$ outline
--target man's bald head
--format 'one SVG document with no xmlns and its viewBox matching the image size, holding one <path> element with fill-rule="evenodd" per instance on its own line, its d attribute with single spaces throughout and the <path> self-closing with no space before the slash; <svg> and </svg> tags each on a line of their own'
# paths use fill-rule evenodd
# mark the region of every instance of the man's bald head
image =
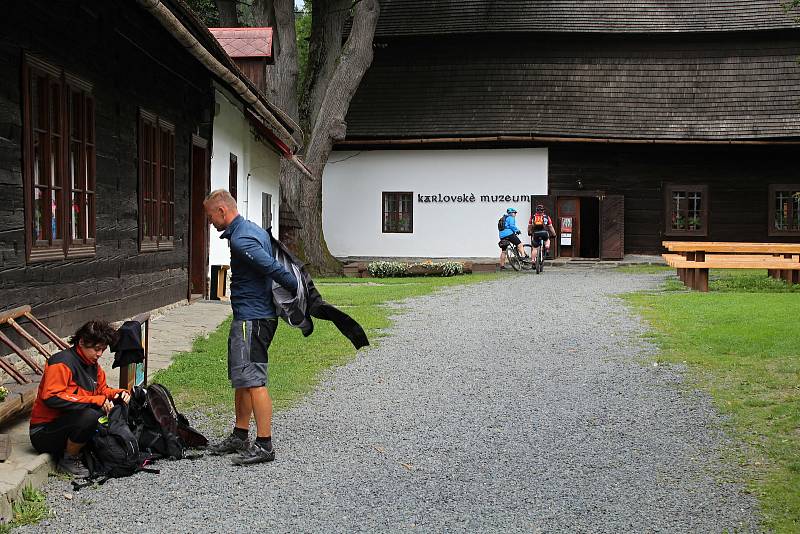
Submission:
<svg viewBox="0 0 800 534">
<path fill-rule="evenodd" d="M 238 215 L 238 210 L 236 201 L 228 191 L 223 189 L 218 189 L 210 193 L 203 202 L 203 204 L 207 217 L 218 231 L 225 230 Z"/>
</svg>

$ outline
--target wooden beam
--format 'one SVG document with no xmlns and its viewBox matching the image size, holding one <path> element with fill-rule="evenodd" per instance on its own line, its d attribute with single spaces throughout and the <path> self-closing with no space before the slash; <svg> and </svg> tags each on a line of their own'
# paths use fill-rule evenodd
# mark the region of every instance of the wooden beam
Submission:
<svg viewBox="0 0 800 534">
<path fill-rule="evenodd" d="M 43 374 L 43 370 L 35 361 L 28 357 L 20 347 L 18 346 L 2 332 L 0 332 L 0 342 L 2 342 L 8 346 L 14 352 L 37 374 Z"/>
<path fill-rule="evenodd" d="M 54 343 L 62 350 L 69 348 L 68 344 L 34 316 L 29 312 L 24 313 L 25 317 L 29 320 L 43 333 Z"/>
<path fill-rule="evenodd" d="M 510 142 L 565 143 L 628 144 L 673 145 L 722 145 L 787 146 L 800 145 L 800 141 L 729 140 L 677 139 L 635 138 L 604 138 L 580 137 L 536 136 L 537 135 L 526 136 L 497 135 L 493 136 L 420 138 L 368 139 L 347 139 L 336 143 L 336 147 L 357 145 L 362 146 L 418 145 L 487 143 Z"/>
<path fill-rule="evenodd" d="M 13 319 L 11 317 L 6 321 L 23 337 L 47 359 L 51 356 L 51 353 Z"/>
<path fill-rule="evenodd" d="M 16 319 L 31 312 L 31 308 L 28 304 L 23 306 L 17 307 L 0 313 L 0 323 L 5 322 L 9 319 Z"/>
</svg>

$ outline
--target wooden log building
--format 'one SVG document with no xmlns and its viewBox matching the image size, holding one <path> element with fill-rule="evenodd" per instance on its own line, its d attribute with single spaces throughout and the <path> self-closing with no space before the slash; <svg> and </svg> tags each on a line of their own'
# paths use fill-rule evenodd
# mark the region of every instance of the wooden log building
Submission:
<svg viewBox="0 0 800 534">
<path fill-rule="evenodd" d="M 0 29 L 0 299 L 0 311 L 26 304 L 57 333 L 65 335 L 90 318 L 117 320 L 206 293 L 209 234 L 201 203 L 209 189 L 210 156 L 216 87 L 223 87 L 242 102 L 252 120 L 260 121 L 266 137 L 286 155 L 297 149 L 292 126 L 269 104 L 182 1 L 15 0 L 4 4 Z"/>
<path fill-rule="evenodd" d="M 661 240 L 761 241 L 792 242 L 800 240 L 800 26 L 773 0 L 718 0 L 691 2 L 558 0 L 554 2 L 383 0 L 375 40 L 375 58 L 349 108 L 347 139 L 337 146 L 341 170 L 331 165 L 332 182 L 340 189 L 363 174 L 380 175 L 378 159 L 389 158 L 397 168 L 404 152 L 487 153 L 492 150 L 538 148 L 546 151 L 546 184 L 541 188 L 529 187 L 535 202 L 543 202 L 561 225 L 571 222 L 571 232 L 561 232 L 557 253 L 564 256 L 618 258 L 625 253 L 661 253 Z M 521 171 L 494 164 L 494 172 L 474 175 L 466 167 L 457 179 L 444 178 L 442 168 L 455 163 L 432 156 L 423 192 L 411 180 L 425 169 L 386 179 L 365 197 L 367 218 L 376 221 L 371 233 L 354 237 L 360 248 L 343 239 L 333 239 L 333 254 L 370 256 L 368 244 L 393 239 L 392 248 L 412 257 L 429 235 L 456 243 L 442 255 L 458 256 L 473 239 L 486 242 L 487 256 L 496 254 L 495 218 L 473 207 L 421 202 L 419 193 L 436 192 L 436 183 L 468 193 L 489 183 L 500 192 L 508 181 L 518 190 Z M 326 230 L 336 230 L 336 212 L 349 210 L 330 189 L 326 194 Z M 459 231 L 477 216 L 488 229 L 482 235 Z M 490 211 L 499 215 L 511 201 L 499 194 Z M 459 209 L 452 227 L 440 228 L 441 216 Z M 425 218 L 426 211 L 436 208 L 437 217 Z M 415 240 L 400 240 L 409 231 Z"/>
</svg>

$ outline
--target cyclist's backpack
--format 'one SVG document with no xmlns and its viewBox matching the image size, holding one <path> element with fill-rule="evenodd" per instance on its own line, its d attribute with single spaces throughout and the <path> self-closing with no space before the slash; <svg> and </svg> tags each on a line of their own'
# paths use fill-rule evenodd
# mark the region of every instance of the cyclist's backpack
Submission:
<svg viewBox="0 0 800 534">
<path fill-rule="evenodd" d="M 545 224 L 545 217 L 544 213 L 540 212 L 535 212 L 532 223 L 535 229 L 539 229 L 544 228 Z"/>
<path fill-rule="evenodd" d="M 73 486 L 75 490 L 95 483 L 95 479 L 101 478 L 98 483 L 102 484 L 110 478 L 117 478 L 130 476 L 139 471 L 158 473 L 158 471 L 145 467 L 152 459 L 150 455 L 141 452 L 136 439 L 128 425 L 128 406 L 123 403 L 118 403 L 107 416 L 107 422 L 98 424 L 98 428 L 89 445 L 83 450 L 83 459 L 90 473 L 89 481 L 83 483 L 73 482 Z"/>
<path fill-rule="evenodd" d="M 185 416 L 177 411 L 171 394 L 165 387 L 159 384 L 153 384 L 145 388 L 135 387 L 131 398 L 132 412 L 130 420 L 140 448 L 145 451 L 160 457 L 179 459 L 184 458 L 186 448 L 194 448 L 205 447 L 209 441 L 201 434 L 190 426 Z"/>
<path fill-rule="evenodd" d="M 506 229 L 506 219 L 507 215 L 503 215 L 498 221 L 498 231 L 502 231 Z"/>
</svg>

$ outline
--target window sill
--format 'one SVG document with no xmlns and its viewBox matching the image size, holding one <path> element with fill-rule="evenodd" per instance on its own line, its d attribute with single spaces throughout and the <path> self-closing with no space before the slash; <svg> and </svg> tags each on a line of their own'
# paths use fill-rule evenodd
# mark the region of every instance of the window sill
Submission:
<svg viewBox="0 0 800 534">
<path fill-rule="evenodd" d="M 793 230 L 788 230 L 784 231 L 778 230 L 768 230 L 768 236 L 773 237 L 796 237 L 800 236 L 800 230 L 797 231 Z"/>
<path fill-rule="evenodd" d="M 161 251 L 172 250 L 175 248 L 174 241 L 163 241 L 161 242 L 151 241 L 140 242 L 139 252 L 142 253 L 156 252 Z"/>
<path fill-rule="evenodd" d="M 685 236 L 698 237 L 707 237 L 709 233 L 705 230 L 670 230 L 672 229 L 664 231 L 664 236 L 677 237 Z"/>
<path fill-rule="evenodd" d="M 92 258 L 96 256 L 96 249 L 95 245 L 74 245 L 67 251 L 66 256 L 62 247 L 54 248 L 46 248 L 32 249 L 28 260 L 28 264 L 69 260 L 75 259 Z"/>
</svg>

